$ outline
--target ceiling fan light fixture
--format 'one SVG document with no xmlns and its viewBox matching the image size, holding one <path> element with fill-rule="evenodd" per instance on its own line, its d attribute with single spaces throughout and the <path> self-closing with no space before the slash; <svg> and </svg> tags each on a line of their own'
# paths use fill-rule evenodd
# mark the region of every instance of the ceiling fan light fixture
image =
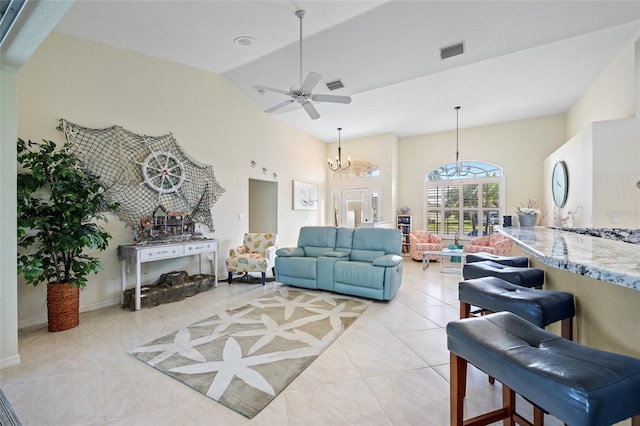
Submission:
<svg viewBox="0 0 640 426">
<path fill-rule="evenodd" d="M 299 52 L 300 59 L 299 68 L 299 78 L 301 79 L 288 90 L 258 85 L 253 87 L 261 94 L 267 91 L 283 94 L 291 98 L 265 110 L 266 113 L 271 113 L 281 108 L 293 103 L 297 103 L 301 105 L 311 119 L 315 120 L 321 117 L 313 105 L 311 101 L 318 102 L 328 102 L 346 104 L 351 102 L 350 96 L 340 96 L 324 94 L 312 94 L 314 87 L 321 81 L 321 76 L 317 73 L 310 71 L 304 80 L 302 79 L 303 51 L 303 31 L 302 22 L 305 15 L 305 10 L 298 10 L 294 13 L 300 22 L 300 29 Z"/>
</svg>

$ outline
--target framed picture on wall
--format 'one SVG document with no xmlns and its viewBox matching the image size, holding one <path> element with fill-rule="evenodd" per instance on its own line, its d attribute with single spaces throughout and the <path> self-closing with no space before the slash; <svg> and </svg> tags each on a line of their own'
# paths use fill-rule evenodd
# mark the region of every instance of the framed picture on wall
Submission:
<svg viewBox="0 0 640 426">
<path fill-rule="evenodd" d="M 318 185 L 297 181 L 293 180 L 293 210 L 317 210 L 318 206 Z"/>
</svg>

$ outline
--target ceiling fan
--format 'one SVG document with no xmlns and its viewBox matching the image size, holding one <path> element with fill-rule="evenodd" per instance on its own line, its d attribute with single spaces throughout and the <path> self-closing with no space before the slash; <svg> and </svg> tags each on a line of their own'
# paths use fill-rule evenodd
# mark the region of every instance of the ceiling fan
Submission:
<svg viewBox="0 0 640 426">
<path fill-rule="evenodd" d="M 302 21 L 305 15 L 305 10 L 299 10 L 294 13 L 300 19 L 300 42 L 299 46 L 300 54 L 300 80 L 299 84 L 295 84 L 288 90 L 273 88 L 259 85 L 253 86 L 259 91 L 270 91 L 290 96 L 291 98 L 265 110 L 266 113 L 270 113 L 295 102 L 300 103 L 312 120 L 321 117 L 311 101 L 330 102 L 348 104 L 352 101 L 349 96 L 343 96 L 316 94 L 312 94 L 313 89 L 321 79 L 320 74 L 313 72 L 309 72 L 303 82 L 302 77 Z"/>
</svg>

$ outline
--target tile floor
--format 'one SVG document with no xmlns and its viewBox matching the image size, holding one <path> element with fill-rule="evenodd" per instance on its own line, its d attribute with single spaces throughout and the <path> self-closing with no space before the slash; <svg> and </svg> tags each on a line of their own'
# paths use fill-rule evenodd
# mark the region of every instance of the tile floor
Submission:
<svg viewBox="0 0 640 426">
<path fill-rule="evenodd" d="M 392 301 L 375 303 L 308 368 L 293 381 L 272 403 L 253 419 L 249 420 L 126 354 L 127 350 L 231 307 L 239 305 L 278 284 L 256 285 L 220 283 L 219 287 L 183 301 L 134 312 L 126 311 L 116 306 L 82 314 L 79 327 L 64 332 L 49 333 L 43 328 L 21 332 L 19 339 L 21 364 L 0 370 L 0 384 L 23 425 L 235 425 L 404 425 L 439 426 L 449 424 L 448 352 L 446 348 L 445 324 L 458 316 L 457 291 L 458 275 L 441 274 L 436 264 L 423 271 L 420 263 L 406 257 L 402 288 Z M 466 406 L 467 416 L 472 416 L 499 406 L 501 393 L 499 384 L 489 385 L 484 374 L 472 369 L 469 378 Z M 531 406 L 519 399 L 523 414 L 531 415 Z M 557 419 L 547 416 L 547 425 L 562 425 Z"/>
</svg>

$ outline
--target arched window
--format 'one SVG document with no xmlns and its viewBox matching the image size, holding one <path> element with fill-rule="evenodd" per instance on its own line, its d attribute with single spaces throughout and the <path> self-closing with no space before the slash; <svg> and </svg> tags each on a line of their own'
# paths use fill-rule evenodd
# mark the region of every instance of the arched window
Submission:
<svg viewBox="0 0 640 426">
<path fill-rule="evenodd" d="M 425 175 L 423 200 L 423 228 L 444 238 L 453 239 L 457 236 L 462 239 L 469 239 L 474 237 L 491 233 L 494 225 L 501 223 L 504 207 L 504 178 L 500 167 L 492 164 L 474 161 L 464 161 L 457 163 L 451 163 L 440 166 L 432 170 Z"/>
<path fill-rule="evenodd" d="M 348 171 L 344 172 L 333 172 L 333 179 L 336 180 L 346 179 L 365 178 L 380 177 L 380 170 L 378 165 L 374 164 L 369 161 L 365 160 L 352 160 L 351 165 Z"/>
</svg>

